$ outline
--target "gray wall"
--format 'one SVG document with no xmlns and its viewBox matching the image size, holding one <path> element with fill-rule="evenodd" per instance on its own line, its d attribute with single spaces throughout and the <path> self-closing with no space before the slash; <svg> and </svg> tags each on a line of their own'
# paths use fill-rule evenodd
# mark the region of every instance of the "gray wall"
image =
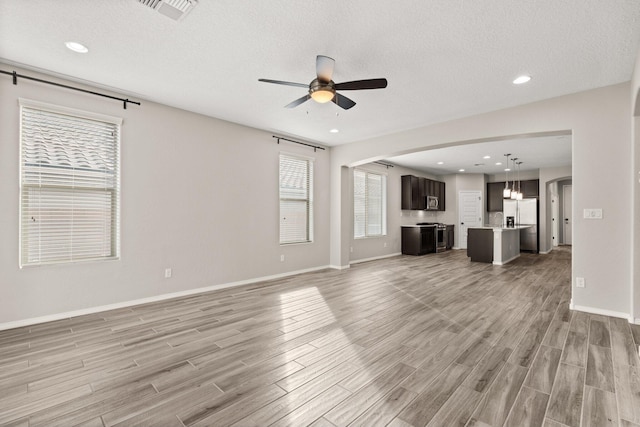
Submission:
<svg viewBox="0 0 640 427">
<path fill-rule="evenodd" d="M 0 324 L 195 289 L 327 266 L 329 262 L 329 151 L 317 151 L 290 143 L 277 144 L 269 133 L 145 101 L 139 107 L 131 105 L 124 111 L 121 103 L 23 80 L 15 87 L 10 78 L 0 78 L 0 237 Z M 123 118 L 122 135 L 121 259 L 116 261 L 90 262 L 22 268 L 18 267 L 19 137 L 19 97 L 106 114 Z M 280 247 L 279 242 L 278 157 L 281 150 L 315 158 L 314 194 L 315 210 L 315 239 L 314 243 Z M 165 279 L 163 270 L 168 267 L 173 268 L 173 278 Z M 280 263 L 280 255 L 285 255 L 285 261 Z"/>
</svg>

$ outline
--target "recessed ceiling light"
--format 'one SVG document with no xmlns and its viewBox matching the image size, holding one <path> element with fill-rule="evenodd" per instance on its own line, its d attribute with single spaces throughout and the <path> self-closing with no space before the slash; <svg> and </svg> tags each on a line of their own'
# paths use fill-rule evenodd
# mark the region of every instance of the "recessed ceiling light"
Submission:
<svg viewBox="0 0 640 427">
<path fill-rule="evenodd" d="M 507 168 L 503 170 L 507 172 L 510 171 L 512 170 L 510 168 Z"/>
<path fill-rule="evenodd" d="M 502 165 L 502 162 L 496 162 L 495 165 L 500 166 L 498 165 Z"/>
<path fill-rule="evenodd" d="M 441 165 L 445 163 L 441 161 L 440 161 L 436 163 L 439 165 Z"/>
<path fill-rule="evenodd" d="M 67 48 L 75 52 L 80 53 L 86 53 L 88 52 L 88 48 L 82 44 L 78 42 L 71 41 L 67 41 L 65 44 Z"/>
<path fill-rule="evenodd" d="M 489 159 L 492 157 L 488 155 L 486 155 L 482 158 L 485 159 Z"/>
<path fill-rule="evenodd" d="M 333 128 L 335 129 L 332 129 L 328 132 L 333 133 L 338 133 L 339 131 L 340 130 Z"/>
<path fill-rule="evenodd" d="M 459 169 L 459 172 L 463 172 L 466 170 L 464 169 Z"/>
<path fill-rule="evenodd" d="M 527 75 L 522 75 L 513 80 L 513 84 L 520 85 L 518 84 L 523 84 L 528 82 L 531 80 L 531 76 Z"/>
</svg>

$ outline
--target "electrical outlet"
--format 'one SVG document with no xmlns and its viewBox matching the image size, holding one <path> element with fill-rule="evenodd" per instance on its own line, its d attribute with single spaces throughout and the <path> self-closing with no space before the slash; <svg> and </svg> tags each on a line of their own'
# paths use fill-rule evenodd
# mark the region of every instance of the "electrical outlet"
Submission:
<svg viewBox="0 0 640 427">
<path fill-rule="evenodd" d="M 384 246 L 386 249 L 387 245 L 387 242 L 384 242 Z"/>
<path fill-rule="evenodd" d="M 280 261 L 283 262 L 285 261 L 285 256 L 283 253 L 280 257 Z"/>
<path fill-rule="evenodd" d="M 585 288 L 585 278 L 581 277 L 576 277 L 576 287 L 581 288 Z"/>
<path fill-rule="evenodd" d="M 164 277 L 167 278 L 171 278 L 172 276 L 172 269 L 170 268 L 166 268 L 164 272 Z"/>
<path fill-rule="evenodd" d="M 353 253 L 353 247 L 350 247 L 350 253 Z"/>
</svg>

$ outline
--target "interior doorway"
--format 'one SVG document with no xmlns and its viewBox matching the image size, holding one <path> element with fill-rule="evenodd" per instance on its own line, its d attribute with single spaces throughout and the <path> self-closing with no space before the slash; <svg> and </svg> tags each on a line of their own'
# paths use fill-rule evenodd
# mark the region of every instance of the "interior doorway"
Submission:
<svg viewBox="0 0 640 427">
<path fill-rule="evenodd" d="M 458 194 L 458 209 L 459 213 L 458 228 L 458 247 L 461 249 L 467 249 L 467 243 L 468 227 L 478 227 L 483 225 L 483 212 L 482 193 L 479 191 L 460 191 Z"/>
<path fill-rule="evenodd" d="M 566 245 L 572 245 L 572 185 L 565 185 L 561 188 L 563 188 L 563 238 L 562 243 Z"/>
<path fill-rule="evenodd" d="M 559 244 L 560 235 L 559 237 L 559 217 L 560 219 L 559 210 L 559 198 L 557 193 L 551 193 L 551 207 L 552 241 L 552 246 L 556 248 Z"/>
</svg>

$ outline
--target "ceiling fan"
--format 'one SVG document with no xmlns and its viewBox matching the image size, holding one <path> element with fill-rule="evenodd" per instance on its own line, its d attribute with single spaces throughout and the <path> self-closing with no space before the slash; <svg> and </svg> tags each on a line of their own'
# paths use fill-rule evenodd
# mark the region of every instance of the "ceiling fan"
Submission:
<svg viewBox="0 0 640 427">
<path fill-rule="evenodd" d="M 285 108 L 293 108 L 303 103 L 311 98 L 320 103 L 325 103 L 331 101 L 340 107 L 346 110 L 351 108 L 357 104 L 353 101 L 335 91 L 373 89 L 379 89 L 387 87 L 387 80 L 384 78 L 361 80 L 340 83 L 336 83 L 332 80 L 332 76 L 335 60 L 326 56 L 318 55 L 316 59 L 316 71 L 317 77 L 309 84 L 297 83 L 284 81 L 265 79 L 258 79 L 262 82 L 308 88 L 308 94 L 286 105 Z"/>
</svg>

